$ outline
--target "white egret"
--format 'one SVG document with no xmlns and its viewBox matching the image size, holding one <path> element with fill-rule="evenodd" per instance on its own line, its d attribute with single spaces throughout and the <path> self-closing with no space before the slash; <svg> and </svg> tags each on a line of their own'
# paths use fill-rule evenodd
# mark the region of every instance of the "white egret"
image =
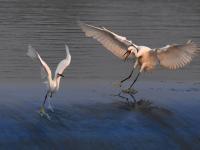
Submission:
<svg viewBox="0 0 200 150">
<path fill-rule="evenodd" d="M 182 67 L 189 63 L 192 59 L 195 54 L 199 48 L 196 44 L 191 41 L 186 42 L 188 43 L 180 44 L 174 44 L 165 46 L 165 47 L 153 49 L 145 46 L 139 46 L 135 44 L 131 41 L 126 38 L 119 35 L 103 27 L 102 28 L 93 26 L 82 22 L 78 22 L 80 27 L 87 37 L 92 37 L 102 44 L 102 45 L 110 51 L 115 55 L 121 59 L 125 59 L 125 60 L 130 56 L 135 56 L 136 60 L 133 68 L 129 76 L 126 78 L 120 81 L 120 84 L 125 81 L 129 79 L 132 75 L 133 74 L 133 70 L 137 67 L 139 67 L 139 72 L 133 82 L 128 89 L 129 91 L 138 78 L 140 73 L 143 71 L 148 71 L 154 69 L 158 64 L 166 68 L 171 69 L 177 69 Z"/>
<path fill-rule="evenodd" d="M 48 96 L 52 97 L 53 94 L 59 90 L 60 81 L 61 77 L 64 77 L 63 73 L 66 68 L 67 67 L 69 66 L 71 61 L 71 57 L 68 46 L 66 45 L 65 44 L 66 54 L 66 58 L 61 61 L 58 65 L 55 72 L 54 78 L 52 78 L 52 73 L 49 67 L 46 62 L 42 59 L 38 52 L 30 45 L 29 44 L 27 55 L 33 59 L 37 59 L 41 65 L 41 76 L 45 83 L 47 87 L 47 92 L 45 96 L 45 98 L 43 102 L 40 110 L 40 114 L 43 115 L 47 115 L 48 117 L 48 114 L 46 113 L 44 108 L 46 100 L 47 100 Z M 51 106 L 50 99 L 49 101 L 49 108 L 53 111 L 52 107 Z"/>
</svg>

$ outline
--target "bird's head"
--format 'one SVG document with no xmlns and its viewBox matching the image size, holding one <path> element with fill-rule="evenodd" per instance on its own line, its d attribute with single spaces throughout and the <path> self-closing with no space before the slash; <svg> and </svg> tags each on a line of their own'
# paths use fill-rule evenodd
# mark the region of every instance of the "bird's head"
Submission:
<svg viewBox="0 0 200 150">
<path fill-rule="evenodd" d="M 135 45 L 130 45 L 132 46 L 129 46 L 127 51 L 125 52 L 123 56 L 125 56 L 125 60 L 124 58 L 125 62 L 131 53 L 132 54 L 136 55 L 137 54 L 139 50 Z"/>
<path fill-rule="evenodd" d="M 57 78 L 60 77 L 64 77 L 64 75 L 63 74 L 57 73 Z"/>
</svg>

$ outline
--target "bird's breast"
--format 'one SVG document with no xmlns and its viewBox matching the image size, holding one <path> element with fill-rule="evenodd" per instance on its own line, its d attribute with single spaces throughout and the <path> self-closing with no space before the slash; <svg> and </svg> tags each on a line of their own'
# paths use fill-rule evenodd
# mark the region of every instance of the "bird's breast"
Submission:
<svg viewBox="0 0 200 150">
<path fill-rule="evenodd" d="M 50 86 L 50 90 L 51 92 L 55 92 L 56 90 L 56 86 L 57 88 L 56 83 L 57 82 L 51 82 Z"/>
<path fill-rule="evenodd" d="M 145 71 L 149 71 L 153 69 L 154 69 L 157 64 L 157 58 L 155 54 L 153 53 L 148 53 L 144 55 L 143 55 L 138 58 L 138 62 L 140 66 L 145 65 L 144 70 Z"/>
</svg>

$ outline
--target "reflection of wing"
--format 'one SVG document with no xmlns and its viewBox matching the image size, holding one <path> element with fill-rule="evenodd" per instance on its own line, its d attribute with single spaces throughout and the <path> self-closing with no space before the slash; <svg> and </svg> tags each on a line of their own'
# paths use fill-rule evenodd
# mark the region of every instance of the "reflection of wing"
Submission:
<svg viewBox="0 0 200 150">
<path fill-rule="evenodd" d="M 41 76 L 44 81 L 45 79 L 45 83 L 49 83 L 48 82 L 52 77 L 51 71 L 49 67 L 46 63 L 47 62 L 43 61 L 38 52 L 30 45 L 29 44 L 28 49 L 27 55 L 33 59 L 38 59 L 41 65 Z"/>
<path fill-rule="evenodd" d="M 124 56 L 123 56 L 127 50 L 129 46 L 133 45 L 132 41 L 127 40 L 126 37 L 123 37 L 116 34 L 103 27 L 104 28 L 99 28 L 91 25 L 85 24 L 81 22 L 79 22 L 79 26 L 80 26 L 83 32 L 85 32 L 85 35 L 89 37 L 92 37 L 102 44 L 102 45 L 110 51 L 115 55 L 121 59 L 124 59 Z"/>
<path fill-rule="evenodd" d="M 168 45 L 164 47 L 157 49 L 157 55 L 161 65 L 170 69 L 175 69 L 180 68 L 184 66 L 190 62 L 195 54 L 199 48 L 198 49 L 197 45 L 190 41 L 187 42 L 187 43 L 180 45 Z"/>
<path fill-rule="evenodd" d="M 69 65 L 71 61 L 71 57 L 68 46 L 66 44 L 65 46 L 66 50 L 66 54 L 67 54 L 66 58 L 64 59 L 59 63 L 55 72 L 55 74 L 54 78 L 58 77 L 57 76 L 57 74 L 63 74 L 64 71 L 67 66 L 69 66 Z"/>
</svg>

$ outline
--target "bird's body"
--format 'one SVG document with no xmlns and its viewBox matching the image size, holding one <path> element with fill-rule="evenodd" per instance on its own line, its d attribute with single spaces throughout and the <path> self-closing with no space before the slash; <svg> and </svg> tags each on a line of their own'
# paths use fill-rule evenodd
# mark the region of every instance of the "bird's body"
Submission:
<svg viewBox="0 0 200 150">
<path fill-rule="evenodd" d="M 157 65 L 161 65 L 163 67 L 170 69 L 176 69 L 180 68 L 184 66 L 191 61 L 195 53 L 198 49 L 198 47 L 192 41 L 188 41 L 187 43 L 180 45 L 177 44 L 173 45 L 168 45 L 162 48 L 154 49 L 144 46 L 137 46 L 135 47 L 139 50 L 136 51 L 135 48 L 131 48 L 130 53 L 134 53 L 135 56 L 137 61 L 138 61 L 137 66 L 138 66 L 143 69 L 141 70 L 144 71 L 148 71 L 154 69 Z"/>
<path fill-rule="evenodd" d="M 136 55 L 138 56 L 136 56 L 138 60 L 138 64 L 137 65 L 140 69 L 143 65 L 144 66 L 143 70 L 145 71 L 149 71 L 154 69 L 156 66 L 157 64 L 158 66 L 159 62 L 156 52 L 148 47 L 144 46 L 138 46 L 139 51 Z"/>
<path fill-rule="evenodd" d="M 140 71 L 133 82 L 130 87 L 131 88 L 137 79 L 140 73 L 144 71 L 149 71 L 155 69 L 156 65 L 160 65 L 163 67 L 170 69 L 177 69 L 182 67 L 191 62 L 192 58 L 196 55 L 195 54 L 199 49 L 199 48 L 196 44 L 191 41 L 186 42 L 188 43 L 180 44 L 166 45 L 165 47 L 152 49 L 146 46 L 139 46 L 134 43 L 126 38 L 119 35 L 103 27 L 101 28 L 79 22 L 80 27 L 87 37 L 92 37 L 102 44 L 102 45 L 110 51 L 115 55 L 121 59 L 125 59 L 126 60 L 129 56 L 134 57 L 136 57 L 136 61 L 130 75 L 126 78 L 122 80 L 121 79 L 121 83 L 125 81 L 131 77 L 135 68 L 138 67 Z"/>
<path fill-rule="evenodd" d="M 66 45 L 65 44 L 66 52 L 66 58 L 64 59 L 59 63 L 55 72 L 54 78 L 52 78 L 52 73 L 49 67 L 46 62 L 42 59 L 38 52 L 31 46 L 29 44 L 27 55 L 33 59 L 37 59 L 41 65 L 41 76 L 45 83 L 47 88 L 47 93 L 46 93 L 44 101 L 42 105 L 41 111 L 44 113 L 44 107 L 46 100 L 48 96 L 52 97 L 53 94 L 59 90 L 60 83 L 61 77 L 65 77 L 63 75 L 64 70 L 69 66 L 71 61 L 71 57 L 68 46 Z M 52 109 L 51 105 L 49 100 L 49 107 Z"/>
<path fill-rule="evenodd" d="M 59 87 L 59 83 L 58 83 L 57 79 L 53 78 L 55 79 L 49 81 L 49 85 L 48 86 L 49 92 L 53 93 L 52 94 L 58 91 Z"/>
</svg>

